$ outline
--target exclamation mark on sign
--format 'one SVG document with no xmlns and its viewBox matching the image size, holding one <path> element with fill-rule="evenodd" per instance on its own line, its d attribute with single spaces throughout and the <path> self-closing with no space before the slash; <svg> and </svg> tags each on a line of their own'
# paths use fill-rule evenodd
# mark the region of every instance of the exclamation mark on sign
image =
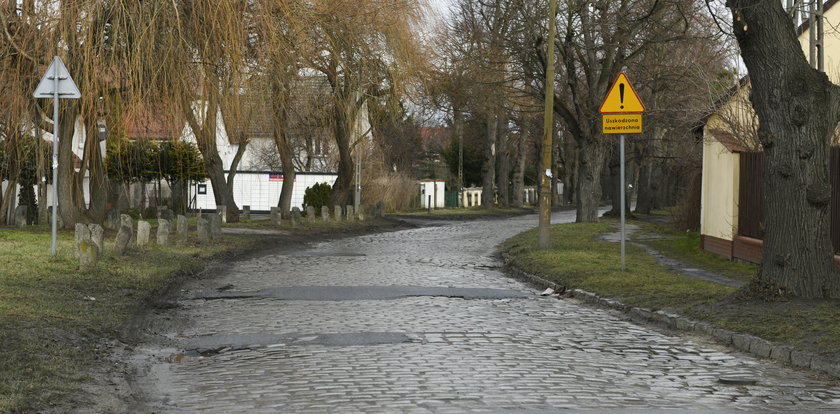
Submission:
<svg viewBox="0 0 840 414">
<path fill-rule="evenodd" d="M 621 105 L 620 108 L 623 109 L 624 109 L 623 100 L 624 102 L 624 95 L 625 85 L 622 83 L 619 84 L 619 89 Z"/>
</svg>

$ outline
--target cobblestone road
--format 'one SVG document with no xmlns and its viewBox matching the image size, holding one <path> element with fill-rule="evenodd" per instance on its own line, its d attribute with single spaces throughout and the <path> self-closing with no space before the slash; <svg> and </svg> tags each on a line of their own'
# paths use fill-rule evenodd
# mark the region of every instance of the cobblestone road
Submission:
<svg viewBox="0 0 840 414">
<path fill-rule="evenodd" d="M 535 216 L 499 220 L 449 224 L 328 242 L 290 254 L 276 254 L 232 264 L 214 278 L 192 287 L 168 317 L 188 321 L 162 334 L 175 344 L 170 348 L 148 346 L 137 360 L 146 363 L 147 372 L 137 380 L 151 397 L 147 412 L 274 412 L 450 413 L 515 410 L 549 410 L 559 408 L 636 409 L 779 410 L 840 410 L 840 390 L 837 383 L 694 340 L 636 325 L 617 312 L 585 306 L 575 301 L 541 297 L 532 288 L 504 276 L 492 254 L 497 243 L 535 224 Z M 319 301 L 318 290 L 301 300 L 252 294 L 262 291 L 282 292 L 285 286 L 302 293 L 315 286 L 332 286 L 332 295 Z M 759 379 L 756 386 L 721 385 L 718 377 L 742 373 Z M 491 299 L 457 297 L 458 288 L 486 288 L 498 295 Z M 357 292 L 360 287 L 373 287 L 367 300 L 342 300 L 342 292 Z M 422 295 L 424 287 L 452 287 L 453 296 Z M 386 296 L 390 289 L 405 292 L 407 287 L 418 295 Z M 553 222 L 573 219 L 571 213 L 558 213 Z M 221 290 L 230 297 L 218 298 Z"/>
</svg>

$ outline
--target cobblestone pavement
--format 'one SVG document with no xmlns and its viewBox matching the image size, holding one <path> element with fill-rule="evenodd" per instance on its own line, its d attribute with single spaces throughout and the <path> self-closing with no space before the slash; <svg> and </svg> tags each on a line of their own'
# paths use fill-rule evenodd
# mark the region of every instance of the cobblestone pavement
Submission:
<svg viewBox="0 0 840 414">
<path fill-rule="evenodd" d="M 147 369 L 137 382 L 150 396 L 147 412 L 290 413 L 298 412 L 425 413 L 498 412 L 508 410 L 543 411 L 560 408 L 637 409 L 791 411 L 840 410 L 840 388 L 837 383 L 693 339 L 634 324 L 615 311 L 587 307 L 575 301 L 540 296 L 533 289 L 504 275 L 492 255 L 496 244 L 536 223 L 535 215 L 518 218 L 454 223 L 328 242 L 290 254 L 274 254 L 232 264 L 185 292 L 178 308 L 160 317 L 187 321 L 159 334 L 169 339 L 172 347 L 146 346 L 137 361 Z M 354 286 L 372 286 L 372 298 L 342 300 L 340 292 L 323 301 L 309 295 L 303 300 L 265 296 L 219 297 L 218 293 L 254 292 L 289 287 L 302 291 L 315 286 L 333 286 L 337 293 Z M 495 290 L 500 295 L 492 299 L 422 295 L 422 287 L 478 288 Z M 744 375 L 759 380 L 756 385 L 723 385 L 720 376 Z M 388 287 L 405 290 L 408 285 L 419 292 L 415 295 L 377 298 Z M 572 213 L 557 213 L 553 222 L 573 219 Z"/>
</svg>

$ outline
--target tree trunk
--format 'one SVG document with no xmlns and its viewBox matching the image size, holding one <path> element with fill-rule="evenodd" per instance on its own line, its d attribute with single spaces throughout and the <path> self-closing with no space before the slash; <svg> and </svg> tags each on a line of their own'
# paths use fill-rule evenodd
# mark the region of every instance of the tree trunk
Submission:
<svg viewBox="0 0 840 414">
<path fill-rule="evenodd" d="M 355 169 L 350 148 L 350 138 L 349 134 L 348 121 L 351 117 L 346 114 L 342 108 L 344 105 L 338 104 L 338 99 L 334 108 L 335 117 L 334 124 L 334 133 L 336 142 L 339 152 L 339 162 L 336 180 L 332 188 L 332 193 L 330 202 L 331 206 L 337 205 L 342 206 L 346 205 L 350 198 L 350 191 Z"/>
<path fill-rule="evenodd" d="M 296 173 L 293 158 L 292 151 L 287 134 L 288 128 L 288 111 L 287 107 L 291 101 L 289 96 L 290 92 L 287 84 L 280 79 L 274 77 L 272 83 L 273 94 L 275 98 L 273 105 L 273 137 L 281 161 L 284 178 L 278 202 L 282 217 L 287 218 L 290 216 L 291 203 Z M 307 146 L 310 146 L 311 138 L 307 138 Z"/>
<path fill-rule="evenodd" d="M 58 211 L 65 228 L 74 228 L 76 223 L 82 215 L 77 203 L 76 188 L 76 175 L 74 167 L 73 148 L 73 137 L 75 130 L 75 123 L 78 112 L 78 103 L 74 101 L 67 104 L 60 117 L 59 136 L 59 160 L 57 189 L 58 193 Z"/>
<path fill-rule="evenodd" d="M 530 136 L 530 130 L 528 129 L 527 122 L 523 123 L 519 139 L 517 143 L 517 150 L 515 163 L 513 171 L 513 178 L 512 189 L 513 193 L 512 198 L 512 204 L 514 207 L 521 208 L 524 204 L 524 173 L 527 153 L 526 152 L 526 143 Z"/>
<path fill-rule="evenodd" d="M 579 166 L 576 188 L 577 201 L 576 210 L 577 215 L 576 222 L 598 222 L 598 210 L 601 199 L 601 174 L 605 156 L 605 151 L 595 143 L 587 141 L 582 141 L 578 152 L 579 156 L 578 160 Z"/>
<path fill-rule="evenodd" d="M 223 161 L 219 155 L 216 140 L 217 127 L 216 126 L 218 105 L 212 95 L 205 103 L 206 107 L 202 122 L 198 122 L 190 100 L 185 96 L 182 102 L 182 109 L 191 128 L 196 138 L 198 148 L 202 155 L 205 165 L 214 193 L 215 202 L 217 206 L 227 206 L 227 222 L 239 222 L 239 210 L 232 195 L 232 190 L 229 186 L 224 171 Z"/>
<path fill-rule="evenodd" d="M 759 274 L 759 279 L 771 286 L 777 286 L 791 294 L 808 298 L 840 297 L 840 274 L 833 260 L 834 253 L 830 237 L 830 214 L 831 186 L 829 172 L 829 146 L 840 116 L 840 88 L 829 81 L 826 75 L 811 68 L 805 58 L 789 18 L 779 2 L 764 2 L 756 0 L 730 0 L 726 5 L 732 8 L 735 34 L 745 63 L 749 71 L 752 85 L 750 99 L 760 121 L 759 138 L 764 148 L 763 179 L 763 208 L 765 225 L 763 256 Z"/>
<path fill-rule="evenodd" d="M 87 154 L 89 177 L 90 202 L 86 213 L 92 222 L 101 224 L 105 222 L 108 197 L 108 185 L 105 173 L 105 167 L 95 122 L 88 122 L 86 135 L 85 150 Z"/>
<path fill-rule="evenodd" d="M 508 137 L 506 133 L 505 122 L 497 122 L 496 143 L 496 185 L 498 189 L 498 203 L 500 207 L 508 207 L 510 204 L 510 185 L 509 181 L 510 173 L 510 169 L 508 145 Z"/>
<path fill-rule="evenodd" d="M 498 122 L 498 118 L 493 115 L 489 115 L 486 121 L 485 146 L 484 151 L 484 162 L 481 169 L 482 177 L 482 207 L 485 209 L 493 208 L 494 204 L 495 154 L 496 138 Z"/>
<path fill-rule="evenodd" d="M 641 161 L 637 192 L 637 202 L 635 212 L 642 214 L 650 214 L 653 209 L 658 208 L 657 202 L 658 196 L 658 178 L 654 173 L 655 164 L 659 161 L 649 158 L 643 158 Z"/>
<path fill-rule="evenodd" d="M 563 200 L 564 204 L 570 205 L 574 204 L 576 200 L 575 196 L 576 192 L 575 184 L 578 174 L 578 155 L 575 140 L 571 138 L 568 134 L 564 134 L 565 140 L 562 148 L 564 172 L 563 177 L 564 188 L 563 195 Z"/>
</svg>

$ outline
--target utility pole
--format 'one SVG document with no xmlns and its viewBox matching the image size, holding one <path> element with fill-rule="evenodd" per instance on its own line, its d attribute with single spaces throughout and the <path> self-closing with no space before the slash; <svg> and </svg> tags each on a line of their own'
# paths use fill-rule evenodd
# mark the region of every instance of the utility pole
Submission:
<svg viewBox="0 0 840 414">
<path fill-rule="evenodd" d="M 458 207 L 464 207 L 462 204 L 464 186 L 463 177 L 463 127 L 459 118 L 461 116 L 457 109 L 454 113 L 456 118 L 454 122 L 456 126 L 456 133 L 458 136 L 458 155 L 459 159 L 458 164 Z"/>
<path fill-rule="evenodd" d="M 540 196 L 538 238 L 538 249 L 548 249 L 550 245 L 551 195 L 551 164 L 553 140 L 553 110 L 555 69 L 554 64 L 554 50 L 556 31 L 556 18 L 557 0 L 550 0 L 549 15 L 549 32 L 547 46 L 546 75 L 545 87 L 544 130 L 542 150 L 542 159 L 540 177 Z"/>
</svg>

